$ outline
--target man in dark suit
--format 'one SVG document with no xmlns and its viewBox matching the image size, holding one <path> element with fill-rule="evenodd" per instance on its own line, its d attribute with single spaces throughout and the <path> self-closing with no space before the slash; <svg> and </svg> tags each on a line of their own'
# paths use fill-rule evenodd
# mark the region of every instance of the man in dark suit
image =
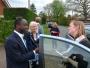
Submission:
<svg viewBox="0 0 90 68">
<path fill-rule="evenodd" d="M 17 18 L 15 21 L 15 25 L 14 26 L 15 28 L 13 33 L 6 39 L 5 46 L 6 56 L 7 64 L 7 68 L 29 68 L 29 60 L 35 59 L 35 54 L 38 49 L 37 47 L 35 50 L 29 50 L 29 49 L 26 44 L 26 42 L 23 37 L 24 37 L 25 29 L 27 28 L 25 28 L 27 24 L 27 21 L 25 19 L 21 18 Z M 30 45 L 31 46 L 33 46 L 32 42 Z"/>
</svg>

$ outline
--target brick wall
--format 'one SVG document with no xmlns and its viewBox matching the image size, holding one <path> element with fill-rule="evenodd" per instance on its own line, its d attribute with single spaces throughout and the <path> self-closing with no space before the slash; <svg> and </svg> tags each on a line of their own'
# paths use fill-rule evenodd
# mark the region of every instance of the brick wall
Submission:
<svg viewBox="0 0 90 68">
<path fill-rule="evenodd" d="M 5 6 L 2 1 L 3 0 L 0 0 L 0 15 L 3 15 L 3 10 Z"/>
</svg>

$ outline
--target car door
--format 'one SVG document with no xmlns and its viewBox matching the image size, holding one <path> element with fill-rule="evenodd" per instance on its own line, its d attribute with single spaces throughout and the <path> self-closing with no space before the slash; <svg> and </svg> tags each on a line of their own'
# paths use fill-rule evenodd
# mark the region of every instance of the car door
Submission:
<svg viewBox="0 0 90 68">
<path fill-rule="evenodd" d="M 83 56 L 83 59 L 86 63 L 87 61 L 87 67 L 84 68 L 90 68 L 90 49 L 86 47 L 85 46 L 80 44 L 76 42 L 65 38 L 52 36 L 46 35 L 40 35 L 40 55 L 41 59 L 40 64 L 41 68 L 67 68 L 67 65 L 62 62 L 67 62 L 67 58 L 68 58 L 73 54 L 78 54 Z"/>
</svg>

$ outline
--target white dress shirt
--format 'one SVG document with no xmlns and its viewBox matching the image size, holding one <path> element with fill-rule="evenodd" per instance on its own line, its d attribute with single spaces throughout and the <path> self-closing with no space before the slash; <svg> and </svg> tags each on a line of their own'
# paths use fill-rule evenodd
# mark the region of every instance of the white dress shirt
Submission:
<svg viewBox="0 0 90 68">
<path fill-rule="evenodd" d="M 26 44 L 26 40 L 24 38 L 23 40 L 24 34 L 19 33 L 18 31 L 14 30 L 15 33 L 20 37 L 26 48 L 27 48 Z"/>
</svg>

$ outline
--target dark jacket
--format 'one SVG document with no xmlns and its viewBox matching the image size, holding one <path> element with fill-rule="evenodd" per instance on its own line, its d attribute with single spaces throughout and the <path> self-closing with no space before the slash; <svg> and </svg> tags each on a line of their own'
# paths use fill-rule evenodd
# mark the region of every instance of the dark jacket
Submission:
<svg viewBox="0 0 90 68">
<path fill-rule="evenodd" d="M 78 68 L 87 68 L 88 64 L 88 62 L 84 60 L 83 61 L 83 56 L 80 54 L 73 54 L 70 56 L 68 57 L 74 61 L 78 62 Z M 69 62 L 66 63 L 66 68 L 76 68 Z M 73 57 L 76 57 L 74 60 Z"/>
<path fill-rule="evenodd" d="M 37 39 L 35 41 L 33 36 L 32 33 L 28 32 L 25 34 L 25 37 L 28 47 L 30 50 L 34 50 L 34 49 L 39 47 L 39 38 L 37 36 Z M 32 68 L 41 68 L 40 65 L 41 60 L 39 51 L 37 52 L 38 56 L 38 60 L 33 60 L 32 63 Z M 30 40 L 32 42 L 33 46 L 30 46 Z M 39 62 L 39 64 L 36 63 Z M 36 35 L 38 36 L 38 34 Z"/>
<path fill-rule="evenodd" d="M 58 27 L 54 28 L 56 27 L 52 27 L 50 31 L 51 35 L 55 36 L 59 36 L 60 32 L 59 28 Z M 54 34 L 53 32 L 54 30 Z"/>
<path fill-rule="evenodd" d="M 79 43 L 89 48 L 90 48 L 90 41 L 86 38 L 82 40 L 79 42 Z M 72 40 L 76 40 L 70 35 L 66 35 L 66 38 Z"/>
<path fill-rule="evenodd" d="M 33 33 L 27 32 L 25 35 L 26 42 L 28 46 L 29 49 L 32 50 L 33 50 L 38 47 L 39 41 L 39 39 L 38 39 L 35 41 L 32 34 Z M 30 46 L 31 44 L 32 41 L 32 45 L 34 46 Z M 31 42 L 29 42 L 30 40 Z"/>
<path fill-rule="evenodd" d="M 7 64 L 7 68 L 29 68 L 29 60 L 36 58 L 35 57 L 35 56 L 32 50 L 31 51 L 28 47 L 26 48 L 21 39 L 16 33 L 11 33 L 13 34 L 9 37 L 7 39 L 5 43 L 6 56 Z M 31 42 L 31 41 L 30 40 L 30 42 Z M 32 47 L 32 44 L 31 45 Z M 29 50 L 30 50 L 30 51 L 29 52 Z"/>
<path fill-rule="evenodd" d="M 86 39 L 84 39 L 81 41 L 79 43 L 86 46 L 86 47 L 90 48 L 90 41 L 89 40 L 85 38 Z"/>
</svg>

